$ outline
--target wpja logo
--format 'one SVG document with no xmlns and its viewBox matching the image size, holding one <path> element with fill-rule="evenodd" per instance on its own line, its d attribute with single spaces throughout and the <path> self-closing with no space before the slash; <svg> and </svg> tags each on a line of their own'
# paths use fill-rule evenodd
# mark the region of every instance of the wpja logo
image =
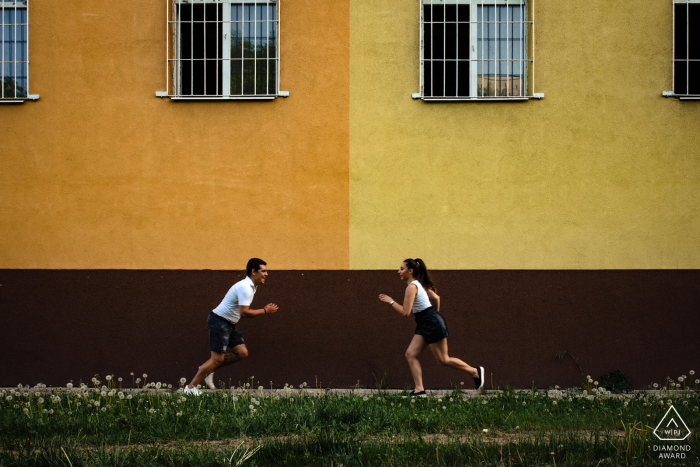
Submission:
<svg viewBox="0 0 700 467">
<path fill-rule="evenodd" d="M 660 441 L 684 441 L 691 433 L 687 426 L 674 407 L 672 405 L 654 430 L 654 433 Z M 672 445 L 653 445 L 653 452 L 659 452 L 659 459 L 686 459 L 686 453 L 690 451 L 691 445 L 670 444 Z"/>
</svg>

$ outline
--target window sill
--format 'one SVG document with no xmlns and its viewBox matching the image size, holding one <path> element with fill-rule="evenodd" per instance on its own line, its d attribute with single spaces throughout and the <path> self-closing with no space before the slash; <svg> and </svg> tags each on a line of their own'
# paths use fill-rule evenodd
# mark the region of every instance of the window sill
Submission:
<svg viewBox="0 0 700 467">
<path fill-rule="evenodd" d="M 536 93 L 532 96 L 518 97 L 469 97 L 471 98 L 463 97 L 423 97 L 418 93 L 414 93 L 411 97 L 415 100 L 421 100 L 428 103 L 460 102 L 524 102 L 530 100 L 539 100 L 544 98 L 544 93 Z"/>
<path fill-rule="evenodd" d="M 682 95 L 675 94 L 671 91 L 665 91 L 662 93 L 663 97 L 670 98 L 675 98 L 681 100 L 700 100 L 700 95 L 694 95 L 680 94 Z"/>
<path fill-rule="evenodd" d="M 39 99 L 39 95 L 31 95 L 31 94 L 26 97 L 22 98 L 15 98 L 11 99 L 7 98 L 3 99 L 0 99 L 0 105 L 3 104 L 23 104 L 27 101 L 35 101 Z"/>
<path fill-rule="evenodd" d="M 192 101 L 206 101 L 210 102 L 221 101 L 269 101 L 277 99 L 278 96 L 261 96 L 239 97 L 190 97 L 168 96 L 173 101 L 183 102 Z"/>
</svg>

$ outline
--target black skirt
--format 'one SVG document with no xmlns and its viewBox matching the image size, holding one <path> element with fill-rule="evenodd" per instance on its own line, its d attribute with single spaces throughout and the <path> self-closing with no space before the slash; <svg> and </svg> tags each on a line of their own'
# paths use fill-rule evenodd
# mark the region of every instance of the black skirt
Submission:
<svg viewBox="0 0 700 467">
<path fill-rule="evenodd" d="M 417 334 L 422 336 L 429 345 L 449 336 L 446 323 L 444 319 L 432 306 L 422 311 L 414 314 L 417 326 L 414 334 Z"/>
</svg>

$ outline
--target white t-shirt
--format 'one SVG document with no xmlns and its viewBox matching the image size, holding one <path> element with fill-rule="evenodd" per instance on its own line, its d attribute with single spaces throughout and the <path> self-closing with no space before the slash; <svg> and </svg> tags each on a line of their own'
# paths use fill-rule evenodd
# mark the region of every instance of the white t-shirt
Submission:
<svg viewBox="0 0 700 467">
<path fill-rule="evenodd" d="M 222 301 L 212 312 L 235 324 L 240 320 L 240 315 L 239 306 L 250 306 L 253 300 L 254 295 L 256 291 L 256 287 L 250 277 L 246 278 L 236 283 L 231 287 Z"/>
<path fill-rule="evenodd" d="M 432 306 L 427 293 L 424 289 L 422 285 L 418 280 L 414 280 L 409 284 L 415 284 L 417 288 L 417 293 L 413 305 L 412 309 L 412 313 L 417 313 L 423 311 L 428 308 Z"/>
</svg>

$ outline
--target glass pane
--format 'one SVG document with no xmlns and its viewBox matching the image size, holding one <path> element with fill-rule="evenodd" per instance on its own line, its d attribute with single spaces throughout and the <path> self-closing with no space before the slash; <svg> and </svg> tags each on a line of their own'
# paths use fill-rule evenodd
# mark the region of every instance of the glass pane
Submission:
<svg viewBox="0 0 700 467">
<path fill-rule="evenodd" d="M 432 57 L 435 59 L 440 59 L 444 58 L 444 24 L 437 23 L 433 23 L 432 42 L 433 46 L 432 53 Z"/>
<path fill-rule="evenodd" d="M 222 93 L 222 85 L 221 74 L 222 68 L 220 60 L 206 60 L 205 63 L 206 68 L 205 83 L 205 95 L 217 95 Z"/>
<path fill-rule="evenodd" d="M 457 18 L 459 22 L 468 22 L 469 20 L 469 5 L 458 5 L 457 10 Z"/>
<path fill-rule="evenodd" d="M 496 14 L 496 21 L 501 22 L 506 22 L 507 20 L 507 16 L 508 7 L 506 6 L 497 6 L 496 9 L 497 9 Z"/>
<path fill-rule="evenodd" d="M 686 69 L 687 61 L 677 61 L 673 64 L 675 65 L 674 74 L 674 94 L 687 94 L 687 67 Z"/>
<path fill-rule="evenodd" d="M 479 61 L 477 67 L 477 96 L 495 96 L 495 62 Z"/>
<path fill-rule="evenodd" d="M 277 88 L 276 84 L 277 72 L 276 68 L 277 62 L 276 60 L 271 60 L 268 62 L 269 66 L 268 75 L 269 79 L 268 84 L 268 94 L 275 95 L 277 94 Z"/>
<path fill-rule="evenodd" d="M 495 6 L 478 6 L 477 11 L 477 22 L 491 22 L 495 21 Z"/>
<path fill-rule="evenodd" d="M 688 64 L 688 94 L 700 94 L 700 61 L 689 61 Z"/>
<path fill-rule="evenodd" d="M 192 82 L 191 75 L 192 77 L 192 65 L 190 60 L 182 60 L 180 63 L 181 72 L 180 70 L 180 95 L 191 95 L 192 92 L 191 88 Z"/>
<path fill-rule="evenodd" d="M 468 23 L 462 23 L 458 25 L 458 58 L 463 59 L 469 59 L 470 57 L 469 43 L 470 29 Z"/>
<path fill-rule="evenodd" d="M 432 43 L 431 39 L 432 33 L 432 24 L 424 24 L 424 59 L 430 59 L 432 55 L 432 49 L 431 45 Z"/>
<path fill-rule="evenodd" d="M 267 19 L 267 9 L 268 11 L 267 5 L 259 4 L 256 7 L 256 21 L 266 21 Z"/>
<path fill-rule="evenodd" d="M 700 4 L 688 4 L 688 59 L 700 59 Z"/>
<path fill-rule="evenodd" d="M 231 54 L 231 58 L 238 58 L 242 57 L 242 32 L 243 28 L 241 23 L 231 23 L 231 42 L 230 46 Z"/>
<path fill-rule="evenodd" d="M 432 78 L 433 86 L 433 96 L 437 97 L 444 96 L 444 61 L 435 61 L 437 62 L 432 62 L 433 66 L 433 74 Z"/>
<path fill-rule="evenodd" d="M 469 97 L 469 81 L 470 65 L 468 61 L 458 61 L 458 70 L 457 95 L 463 97 Z"/>
<path fill-rule="evenodd" d="M 521 71 L 521 63 L 517 61 L 510 62 L 511 83 L 510 87 L 511 91 L 511 95 L 518 96 L 523 96 L 522 90 L 524 85 L 523 78 Z"/>
<path fill-rule="evenodd" d="M 275 21 L 276 19 L 276 5 L 268 5 L 268 14 L 269 18 L 267 18 L 271 21 Z"/>
<path fill-rule="evenodd" d="M 255 91 L 255 60 L 244 60 L 243 79 L 243 95 L 253 95 Z"/>
<path fill-rule="evenodd" d="M 687 4 L 675 4 L 675 26 L 674 49 L 675 53 L 673 58 L 677 59 L 687 59 Z"/>
<path fill-rule="evenodd" d="M 454 97 L 457 95 L 457 70 L 456 61 L 445 61 L 445 96 Z"/>
<path fill-rule="evenodd" d="M 521 43 L 521 25 L 518 23 L 513 23 L 509 25 L 509 36 L 510 48 L 509 59 L 519 59 L 521 58 L 523 43 Z"/>
<path fill-rule="evenodd" d="M 433 5 L 433 22 L 443 22 L 444 20 L 444 6 L 440 5 Z"/>
<path fill-rule="evenodd" d="M 5 25 L 4 28 L 5 33 L 4 52 L 4 61 L 15 61 L 15 56 L 14 54 L 15 50 L 14 38 L 15 30 L 15 26 L 11 26 Z"/>
<path fill-rule="evenodd" d="M 255 52 L 254 48 L 255 40 L 253 23 L 245 22 L 243 24 L 243 53 L 244 58 L 253 58 Z"/>
<path fill-rule="evenodd" d="M 497 64 L 497 96 L 508 96 L 508 91 L 510 87 L 507 70 L 507 61 L 498 61 Z"/>
<path fill-rule="evenodd" d="M 242 60 L 238 60 L 231 60 L 230 65 L 231 69 L 230 86 L 230 93 L 233 95 L 242 95 L 242 82 L 243 78 L 242 71 Z"/>
<path fill-rule="evenodd" d="M 192 89 L 193 95 L 205 95 L 205 65 L 204 60 L 192 60 Z"/>
<path fill-rule="evenodd" d="M 425 61 L 423 67 L 423 81 L 424 85 L 423 92 L 424 96 L 431 97 L 432 95 L 432 81 L 431 77 L 432 63 L 431 61 Z"/>
<path fill-rule="evenodd" d="M 255 13 L 253 4 L 244 4 L 243 22 L 244 21 L 254 21 L 254 15 Z"/>
<path fill-rule="evenodd" d="M 457 18 L 456 5 L 446 5 L 445 8 L 445 21 L 448 22 L 456 22 Z"/>
<path fill-rule="evenodd" d="M 430 22 L 431 20 L 431 5 L 424 5 L 424 22 Z"/>
<path fill-rule="evenodd" d="M 263 57 L 267 57 L 267 22 L 255 22 L 256 38 L 256 47 L 257 45 L 256 54 L 257 58 Z"/>
<path fill-rule="evenodd" d="M 522 11 L 522 6 L 518 5 L 519 6 L 511 6 L 509 12 L 509 19 L 510 21 L 519 22 L 521 21 Z"/>
<path fill-rule="evenodd" d="M 231 21 L 242 21 L 242 5 L 238 4 L 235 4 L 231 5 Z"/>
<path fill-rule="evenodd" d="M 276 42 L 277 38 L 276 30 L 277 24 L 276 22 L 269 22 L 269 38 L 268 42 L 269 46 L 269 57 L 276 58 L 277 56 Z"/>
<path fill-rule="evenodd" d="M 498 23 L 497 28 L 498 34 L 497 49 L 496 51 L 498 59 L 507 59 L 508 48 L 506 42 L 507 38 L 506 34 L 507 30 L 507 23 L 503 22 L 504 23 Z"/>
<path fill-rule="evenodd" d="M 456 34 L 457 24 L 453 23 L 448 23 L 450 24 L 445 24 L 445 58 L 450 59 L 455 59 L 457 51 L 456 49 L 457 43 L 457 39 Z"/>
<path fill-rule="evenodd" d="M 256 85 L 255 94 L 266 94 L 268 85 L 267 80 L 268 77 L 267 72 L 267 59 L 258 59 L 256 68 Z"/>
</svg>

